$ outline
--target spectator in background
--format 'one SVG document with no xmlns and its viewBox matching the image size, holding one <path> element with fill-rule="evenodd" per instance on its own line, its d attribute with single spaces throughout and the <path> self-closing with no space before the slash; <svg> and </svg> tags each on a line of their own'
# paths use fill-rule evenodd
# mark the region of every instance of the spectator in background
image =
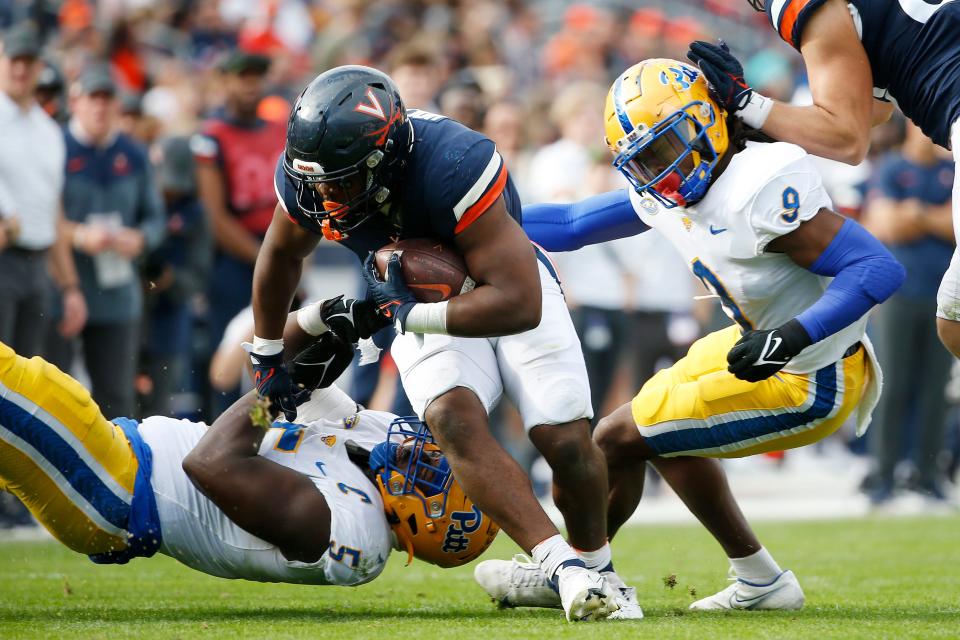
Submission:
<svg viewBox="0 0 960 640">
<path fill-rule="evenodd" d="M 481 131 L 495 143 L 500 154 L 509 168 L 511 176 L 521 193 L 525 191 L 526 178 L 531 157 L 525 145 L 525 113 L 523 108 L 519 103 L 508 100 L 501 100 L 491 104 L 484 114 L 483 126 Z"/>
<path fill-rule="evenodd" d="M 69 245 L 57 237 L 62 233 L 61 208 L 65 154 L 63 138 L 59 128 L 35 100 L 35 92 L 44 64 L 39 58 L 41 46 L 38 34 L 32 26 L 23 24 L 10 30 L 4 37 L 0 57 L 0 206 L 0 304 L 0 340 L 26 356 L 40 355 L 49 316 L 48 257 L 58 286 L 63 293 L 65 315 L 58 329 L 66 336 L 74 336 L 82 327 L 86 318 L 86 308 Z"/>
<path fill-rule="evenodd" d="M 160 141 L 155 147 L 159 186 L 166 205 L 166 239 L 158 248 L 147 255 L 144 268 L 145 294 L 145 317 L 143 337 L 141 341 L 141 415 L 171 415 L 171 398 L 184 378 L 192 347 L 191 298 L 205 289 L 212 259 L 212 240 L 207 219 L 197 196 L 194 161 L 187 137 L 172 137 Z"/>
<path fill-rule="evenodd" d="M 48 60 L 43 62 L 43 68 L 39 74 L 35 94 L 36 100 L 43 110 L 56 122 L 61 124 L 66 122 L 68 115 L 66 110 L 64 78 L 56 65 Z"/>
<path fill-rule="evenodd" d="M 225 105 L 205 121 L 200 132 L 191 139 L 191 148 L 197 161 L 198 190 L 200 201 L 209 219 L 215 246 L 214 262 L 207 294 L 210 306 L 209 327 L 209 344 L 212 349 L 218 344 L 228 323 L 242 309 L 250 303 L 254 265 L 260 245 L 272 219 L 277 202 L 273 177 L 285 140 L 284 123 L 266 121 L 258 116 L 258 107 L 264 95 L 264 77 L 269 68 L 269 58 L 236 49 L 221 63 L 226 99 Z M 235 394 L 219 395 L 215 409 L 223 408 L 230 403 Z"/>
<path fill-rule="evenodd" d="M 485 107 L 485 97 L 482 89 L 475 78 L 469 72 L 462 72 L 449 80 L 440 91 L 438 98 L 440 112 L 474 130 L 481 130 L 483 126 Z"/>
<path fill-rule="evenodd" d="M 62 238 L 61 205 L 65 151 L 60 129 L 36 101 L 35 93 L 44 64 L 39 58 L 41 50 L 40 39 L 34 27 L 22 24 L 11 29 L 4 35 L 0 55 L 0 295 L 0 340 L 28 358 L 40 354 L 50 315 L 48 263 L 64 296 L 67 315 L 57 328 L 67 336 L 75 335 L 86 321 L 86 309 L 69 246 Z M 0 528 L 30 524 L 32 520 L 28 511 L 8 494 L 0 492 Z"/>
<path fill-rule="evenodd" d="M 82 333 L 84 363 L 91 378 L 93 398 L 108 415 L 133 416 L 135 409 L 134 392 L 138 339 L 143 302 L 137 262 L 144 252 L 155 249 L 163 239 L 165 220 L 162 201 L 154 183 L 151 168 L 144 149 L 125 135 L 117 133 L 118 107 L 115 85 L 108 66 L 96 64 L 86 67 L 70 90 L 72 116 L 65 133 L 67 154 L 64 205 L 67 227 L 75 252 L 81 287 L 89 306 L 89 319 Z"/>
<path fill-rule="evenodd" d="M 895 468 L 905 451 L 911 451 L 915 468 L 911 488 L 940 503 L 946 500 L 941 486 L 944 478 L 937 459 L 943 449 L 947 407 L 945 387 L 952 358 L 939 341 L 933 316 L 939 279 L 949 265 L 954 246 L 951 207 L 954 164 L 940 153 L 939 148 L 913 124 L 908 124 L 906 139 L 899 153 L 892 153 L 882 160 L 872 185 L 863 223 L 886 245 L 908 271 L 903 287 L 878 309 L 876 332 L 878 354 L 884 370 L 885 385 L 870 434 L 875 471 L 870 483 L 872 504 L 880 506 L 893 499 Z"/>
<path fill-rule="evenodd" d="M 421 43 L 413 42 L 396 47 L 388 61 L 389 74 L 396 84 L 407 108 L 414 108 L 434 112 L 440 112 L 436 100 L 437 94 L 445 79 L 444 70 L 434 49 Z"/>
</svg>

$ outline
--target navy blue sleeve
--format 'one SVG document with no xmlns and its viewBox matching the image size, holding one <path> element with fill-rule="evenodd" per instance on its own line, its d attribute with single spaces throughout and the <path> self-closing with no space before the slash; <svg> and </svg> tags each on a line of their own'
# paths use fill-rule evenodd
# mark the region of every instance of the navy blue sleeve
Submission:
<svg viewBox="0 0 960 640">
<path fill-rule="evenodd" d="M 576 203 L 566 204 L 534 204 L 523 207 L 523 228 L 531 240 L 549 251 L 572 251 L 588 245 L 636 235 L 650 228 L 639 219 L 630 200 L 628 192 L 624 189 L 593 196 Z"/>
<path fill-rule="evenodd" d="M 854 323 L 873 307 L 889 298 L 901 285 L 905 277 L 905 269 L 879 241 L 855 221 L 847 219 L 831 243 L 809 269 L 813 273 L 834 278 L 820 299 L 796 317 L 815 343 Z"/>
<path fill-rule="evenodd" d="M 302 213 L 296 199 L 296 188 L 291 179 L 283 169 L 283 154 L 277 160 L 274 177 L 274 187 L 279 203 L 293 223 L 315 233 L 322 233 L 321 228 L 315 220 Z"/>
<path fill-rule="evenodd" d="M 900 164 L 894 156 L 888 156 L 881 163 L 870 185 L 871 196 L 880 197 L 895 200 L 901 200 L 907 197 L 898 180 L 899 170 Z"/>
</svg>

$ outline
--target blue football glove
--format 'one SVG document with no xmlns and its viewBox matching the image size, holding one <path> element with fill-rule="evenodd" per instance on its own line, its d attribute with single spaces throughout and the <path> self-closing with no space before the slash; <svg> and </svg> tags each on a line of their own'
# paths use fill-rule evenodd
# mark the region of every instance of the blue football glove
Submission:
<svg viewBox="0 0 960 640">
<path fill-rule="evenodd" d="M 274 408 L 283 413 L 288 422 L 295 421 L 297 413 L 296 407 L 309 399 L 311 391 L 294 384 L 283 361 L 283 351 L 276 354 L 265 355 L 249 352 L 253 368 L 255 385 L 259 396 L 269 398 Z"/>
<path fill-rule="evenodd" d="M 753 90 L 745 81 L 742 65 L 730 51 L 726 43 L 722 41 L 718 44 L 701 41 L 693 41 L 686 56 L 698 66 L 708 82 L 713 96 L 721 106 L 730 113 L 734 113 L 742 109 L 750 100 Z"/>
<path fill-rule="evenodd" d="M 392 254 L 387 264 L 385 281 L 380 279 L 375 263 L 375 254 L 371 252 L 364 262 L 362 273 L 377 307 L 378 313 L 384 318 L 394 323 L 396 330 L 400 333 L 404 333 L 405 321 L 410 311 L 417 302 L 412 292 L 408 287 L 403 277 L 400 260 L 400 255 L 396 253 Z"/>
<path fill-rule="evenodd" d="M 793 319 L 776 329 L 770 330 L 752 330 L 744 332 L 742 337 L 730 350 L 727 355 L 728 371 L 741 380 L 756 382 L 769 378 L 778 372 L 794 357 L 813 342 L 799 320 Z"/>
</svg>

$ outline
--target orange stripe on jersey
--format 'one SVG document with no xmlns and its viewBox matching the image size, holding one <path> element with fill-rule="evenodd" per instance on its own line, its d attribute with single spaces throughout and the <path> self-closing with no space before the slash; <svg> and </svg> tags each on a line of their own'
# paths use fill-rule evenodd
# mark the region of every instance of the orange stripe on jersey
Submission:
<svg viewBox="0 0 960 640">
<path fill-rule="evenodd" d="M 506 184 L 507 178 L 506 164 L 502 162 L 499 174 L 489 189 L 479 200 L 466 210 L 455 227 L 454 233 L 458 234 L 464 230 L 490 208 L 490 207 L 502 193 Z"/>
<path fill-rule="evenodd" d="M 782 39 L 795 48 L 799 48 L 799 43 L 795 42 L 792 37 L 793 31 L 797 18 L 802 10 L 806 7 L 810 0 L 791 0 L 788 5 L 784 10 L 780 22 L 779 33 Z"/>
</svg>

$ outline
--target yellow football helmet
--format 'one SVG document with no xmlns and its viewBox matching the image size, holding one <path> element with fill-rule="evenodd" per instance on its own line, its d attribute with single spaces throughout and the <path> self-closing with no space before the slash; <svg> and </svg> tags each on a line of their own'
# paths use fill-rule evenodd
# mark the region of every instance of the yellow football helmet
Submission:
<svg viewBox="0 0 960 640">
<path fill-rule="evenodd" d="M 401 545 L 409 554 L 408 563 L 415 557 L 444 568 L 459 566 L 475 559 L 487 549 L 499 531 L 499 527 L 466 496 L 425 424 L 415 418 L 397 418 L 389 427 L 386 440 L 371 451 L 369 465 L 376 473 L 375 483 L 382 497 L 388 520 Z"/>
<path fill-rule="evenodd" d="M 626 178 L 637 192 L 651 195 L 668 208 L 688 205 L 702 199 L 709 185 L 712 171 L 729 146 L 725 112 L 709 96 L 707 83 L 697 68 L 685 63 L 668 59 L 649 59 L 630 67 L 615 80 L 607 96 L 604 118 L 607 145 L 615 157 L 613 164 Z"/>
</svg>

